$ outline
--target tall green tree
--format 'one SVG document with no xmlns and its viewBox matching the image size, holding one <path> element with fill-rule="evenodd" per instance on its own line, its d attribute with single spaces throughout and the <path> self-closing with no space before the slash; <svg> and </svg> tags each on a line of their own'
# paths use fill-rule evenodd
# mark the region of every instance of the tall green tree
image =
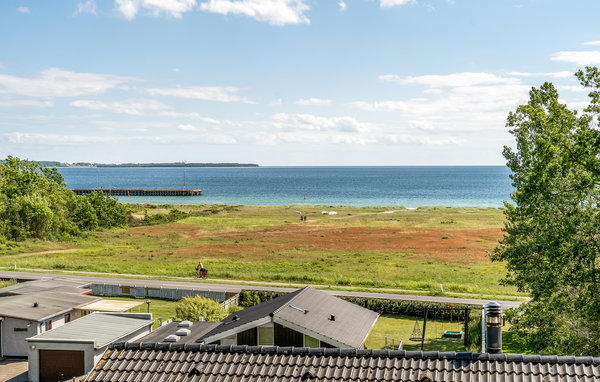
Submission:
<svg viewBox="0 0 600 382">
<path fill-rule="evenodd" d="M 589 67 L 576 73 L 582 85 L 592 89 L 590 106 L 581 114 L 560 103 L 557 89 L 550 83 L 544 83 L 539 89 L 533 88 L 530 92 L 530 100 L 508 116 L 507 125 L 516 141 L 515 148 L 505 147 L 504 152 L 515 190 L 511 195 L 512 203 L 505 203 L 506 211 L 505 236 L 492 255 L 493 261 L 505 261 L 508 273 L 503 281 L 531 294 L 532 300 L 514 314 L 512 329 L 518 332 L 518 338 L 532 350 L 542 353 L 600 355 L 600 133 L 597 128 L 599 105 L 600 74 L 597 68 Z"/>
<path fill-rule="evenodd" d="M 23 240 L 28 238 L 55 239 L 76 235 L 83 230 L 91 230 L 99 227 L 106 228 L 124 226 L 127 222 L 127 211 L 124 205 L 118 203 L 116 199 L 100 192 L 80 197 L 66 187 L 62 175 L 54 168 L 45 168 L 34 162 L 8 156 L 5 160 L 0 162 L 0 242 L 7 239 L 14 240 Z"/>
</svg>

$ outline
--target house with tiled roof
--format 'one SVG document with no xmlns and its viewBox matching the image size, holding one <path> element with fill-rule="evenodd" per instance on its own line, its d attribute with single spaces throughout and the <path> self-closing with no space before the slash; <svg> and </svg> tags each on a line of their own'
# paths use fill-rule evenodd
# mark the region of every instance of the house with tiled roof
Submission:
<svg viewBox="0 0 600 382">
<path fill-rule="evenodd" d="M 494 354 L 348 349 L 315 349 L 303 348 L 154 343 L 120 343 L 110 347 L 96 367 L 88 376 L 85 382 L 131 381 L 225 382 L 260 381 L 266 382 L 285 381 L 358 381 L 431 382 L 595 382 L 600 381 L 600 358 Z"/>
<path fill-rule="evenodd" d="M 225 382 L 260 381 L 311 381 L 326 382 L 341 381 L 450 382 L 585 382 L 600 381 L 600 358 L 593 357 L 518 355 L 502 354 L 502 337 L 501 333 L 502 309 L 498 303 L 490 302 L 485 305 L 485 353 L 428 352 L 395 350 L 375 350 L 351 348 L 317 348 L 286 346 L 263 346 L 203 344 L 191 341 L 193 333 L 207 339 L 222 324 L 201 324 L 194 330 L 182 330 L 183 340 L 159 341 L 165 333 L 153 338 L 144 337 L 133 343 L 117 343 L 109 347 L 103 358 L 88 376 L 86 382 L 129 381 Z M 252 314 L 231 321 L 231 327 L 220 332 L 234 329 L 241 334 L 257 320 L 261 325 L 265 311 L 269 317 L 276 317 L 279 309 L 287 307 L 304 314 L 296 304 L 306 301 L 298 297 L 311 290 L 305 288 L 274 303 L 258 306 Z M 287 312 L 280 317 L 291 320 Z M 182 323 L 178 323 L 172 328 L 179 328 Z M 325 306 L 320 314 L 330 307 Z"/>
<path fill-rule="evenodd" d="M 306 287 L 296 291 L 245 309 L 231 315 L 195 342 L 206 344 L 264 346 L 275 346 L 356 348 L 363 348 L 367 337 L 378 318 L 379 314 L 311 287 Z"/>
</svg>

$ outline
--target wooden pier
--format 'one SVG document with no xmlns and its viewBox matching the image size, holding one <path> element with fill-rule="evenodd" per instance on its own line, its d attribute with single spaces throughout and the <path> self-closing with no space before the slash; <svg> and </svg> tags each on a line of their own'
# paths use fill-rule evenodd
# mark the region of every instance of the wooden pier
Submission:
<svg viewBox="0 0 600 382">
<path fill-rule="evenodd" d="M 72 191 L 79 195 L 89 194 L 95 191 L 100 191 L 115 196 L 198 196 L 202 195 L 202 189 L 72 189 Z"/>
</svg>

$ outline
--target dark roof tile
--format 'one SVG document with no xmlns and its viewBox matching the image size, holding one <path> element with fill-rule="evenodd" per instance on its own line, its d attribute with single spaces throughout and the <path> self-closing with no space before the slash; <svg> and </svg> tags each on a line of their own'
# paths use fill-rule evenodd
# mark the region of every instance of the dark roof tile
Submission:
<svg viewBox="0 0 600 382">
<path fill-rule="evenodd" d="M 180 381 L 185 382 L 216 381 L 231 382 L 256 380 L 265 381 L 305 380 L 322 382 L 331 381 L 416 381 L 424 375 L 429 375 L 437 382 L 455 381 L 476 382 L 497 382 L 526 381 L 545 382 L 544 377 L 553 382 L 583 382 L 600 380 L 600 358 L 586 357 L 565 357 L 498 355 L 444 352 L 418 352 L 291 348 L 232 346 L 170 346 L 166 349 L 165 344 L 114 344 L 105 354 L 103 359 L 89 375 L 87 381 Z"/>
</svg>

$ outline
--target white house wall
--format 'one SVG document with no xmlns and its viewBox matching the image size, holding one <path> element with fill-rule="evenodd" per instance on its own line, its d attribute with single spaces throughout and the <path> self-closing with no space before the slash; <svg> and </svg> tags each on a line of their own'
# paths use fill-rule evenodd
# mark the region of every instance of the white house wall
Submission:
<svg viewBox="0 0 600 382">
<path fill-rule="evenodd" d="M 2 325 L 2 336 L 1 336 L 3 356 L 24 357 L 28 356 L 27 344 L 25 339 L 42 333 L 46 331 L 46 322 L 52 319 L 52 328 L 56 328 L 65 324 L 65 313 L 38 322 L 8 317 L 4 317 Z M 79 312 L 72 311 L 67 313 L 71 315 L 71 321 L 79 317 Z M 19 332 L 14 331 L 15 328 L 27 328 L 27 331 Z M 27 323 L 32 323 L 28 329 Z"/>
<path fill-rule="evenodd" d="M 1 335 L 3 356 L 16 357 L 27 357 L 28 353 L 25 339 L 34 336 L 38 334 L 38 323 L 19 319 L 4 317 L 2 324 L 2 331 Z M 26 331 L 15 331 L 15 329 L 26 329 Z M 26 326 L 31 323 L 29 327 Z"/>
</svg>

